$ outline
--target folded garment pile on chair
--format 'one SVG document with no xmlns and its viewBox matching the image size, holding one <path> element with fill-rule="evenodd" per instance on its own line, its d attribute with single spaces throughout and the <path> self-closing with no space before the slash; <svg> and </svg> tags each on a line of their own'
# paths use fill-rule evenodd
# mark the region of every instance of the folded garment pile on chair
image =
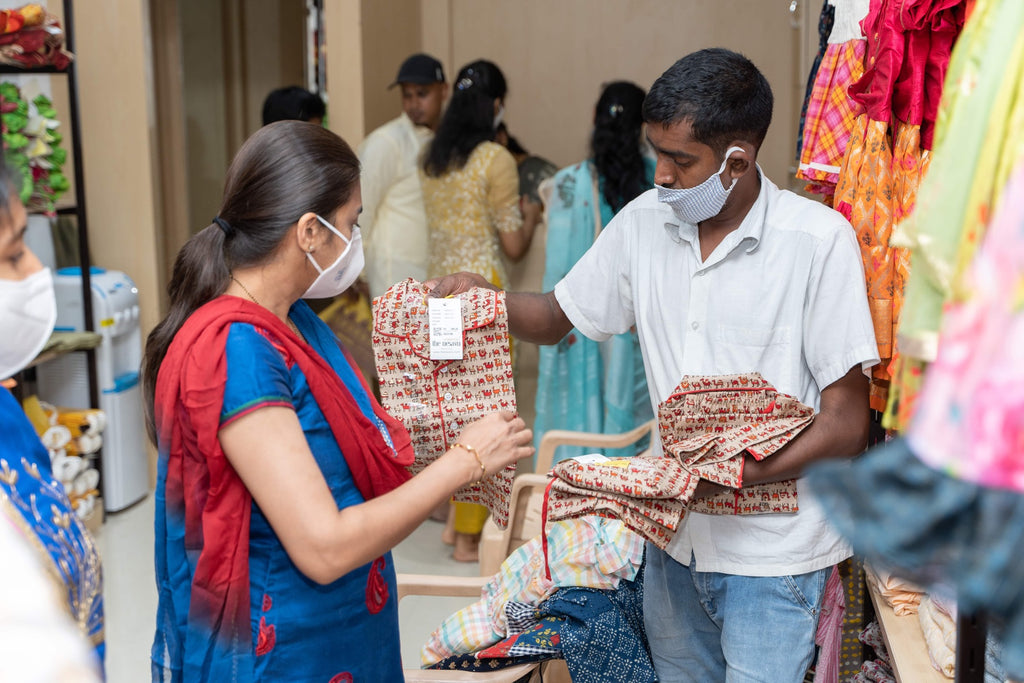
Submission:
<svg viewBox="0 0 1024 683">
<path fill-rule="evenodd" d="M 436 360 L 431 358 L 427 292 L 423 285 L 410 278 L 394 285 L 373 301 L 373 330 L 372 341 L 379 380 L 382 406 L 409 429 L 415 453 L 415 462 L 410 469 L 415 474 L 439 457 L 457 441 L 464 427 L 484 415 L 497 410 L 517 411 L 504 294 L 483 288 L 474 288 L 457 296 L 461 303 L 463 330 L 463 358 L 459 360 Z M 500 528 L 507 526 L 508 507 L 515 467 L 509 467 L 457 492 L 453 500 L 486 505 Z"/>
<path fill-rule="evenodd" d="M 572 680 L 599 683 L 652 683 L 657 680 L 649 654 L 643 622 L 643 540 L 626 529 L 621 522 L 592 516 L 553 524 L 549 539 L 552 550 L 551 577 L 544 572 L 540 538 L 534 538 L 508 557 L 498 573 L 484 588 L 481 600 L 450 616 L 431 636 L 421 652 L 424 667 L 460 671 L 491 671 L 529 661 L 564 658 Z"/>
<path fill-rule="evenodd" d="M 432 634 L 421 650 L 421 661 L 426 668 L 460 655 L 478 654 L 525 630 L 510 615 L 509 605 L 516 603 L 534 609 L 563 587 L 584 587 L 602 590 L 614 590 L 622 580 L 635 580 L 643 560 L 645 542 L 618 520 L 591 516 L 551 524 L 545 539 L 550 550 L 551 564 L 545 567 L 542 536 L 535 537 L 509 555 L 483 589 L 480 600 L 448 617 Z M 536 639 L 539 634 L 531 633 L 520 640 Z"/>
<path fill-rule="evenodd" d="M 792 513 L 798 510 L 795 480 L 743 487 L 743 463 L 747 452 L 759 461 L 778 451 L 812 422 L 814 410 L 785 394 L 780 394 L 757 373 L 747 375 L 685 376 L 671 396 L 659 406 L 659 430 L 665 454 L 599 462 L 564 460 L 554 467 L 545 502 L 546 519 L 554 521 L 591 514 L 609 515 L 617 518 L 660 548 L 667 547 L 686 510 L 714 514 Z M 733 489 L 694 501 L 692 497 L 700 478 Z"/>
</svg>

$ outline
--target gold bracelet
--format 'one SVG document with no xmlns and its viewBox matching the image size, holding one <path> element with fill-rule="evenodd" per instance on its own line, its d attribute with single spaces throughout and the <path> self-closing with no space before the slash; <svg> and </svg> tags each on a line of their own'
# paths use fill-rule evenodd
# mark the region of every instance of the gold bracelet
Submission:
<svg viewBox="0 0 1024 683">
<path fill-rule="evenodd" d="M 460 443 L 455 443 L 452 447 L 459 447 L 465 450 L 474 456 L 481 469 L 481 477 L 476 481 L 482 481 L 486 475 L 486 469 L 481 458 L 475 448 L 471 446 Z"/>
</svg>

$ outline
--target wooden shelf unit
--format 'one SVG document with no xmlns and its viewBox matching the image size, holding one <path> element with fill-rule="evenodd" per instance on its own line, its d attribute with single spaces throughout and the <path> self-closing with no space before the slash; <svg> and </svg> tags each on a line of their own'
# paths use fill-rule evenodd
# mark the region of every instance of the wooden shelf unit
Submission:
<svg viewBox="0 0 1024 683">
<path fill-rule="evenodd" d="M 866 581 L 871 600 L 882 631 L 886 647 L 889 653 L 893 671 L 897 683 L 949 683 L 952 679 L 946 677 L 933 667 L 929 658 L 927 647 L 917 614 L 898 616 L 879 593 L 871 581 Z"/>
</svg>

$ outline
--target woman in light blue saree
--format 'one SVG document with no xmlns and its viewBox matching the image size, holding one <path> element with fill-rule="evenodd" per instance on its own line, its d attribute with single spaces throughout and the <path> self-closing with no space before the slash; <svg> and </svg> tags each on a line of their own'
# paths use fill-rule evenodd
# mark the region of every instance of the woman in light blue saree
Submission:
<svg viewBox="0 0 1024 683">
<path fill-rule="evenodd" d="M 605 86 L 595 108 L 590 159 L 559 171 L 552 180 L 553 191 L 548 199 L 546 256 L 543 291 L 551 291 L 585 253 L 611 218 L 638 195 L 653 186 L 654 162 L 641 153 L 641 109 L 645 92 L 633 83 L 619 81 Z M 625 332 L 601 343 L 588 339 L 574 329 L 556 345 L 540 347 L 538 385 L 534 431 L 537 446 L 547 430 L 558 429 L 611 434 L 628 431 L 653 417 L 636 331 Z M 554 462 L 594 450 L 562 445 L 554 454 Z M 637 446 L 605 452 L 610 458 L 635 455 Z"/>
</svg>

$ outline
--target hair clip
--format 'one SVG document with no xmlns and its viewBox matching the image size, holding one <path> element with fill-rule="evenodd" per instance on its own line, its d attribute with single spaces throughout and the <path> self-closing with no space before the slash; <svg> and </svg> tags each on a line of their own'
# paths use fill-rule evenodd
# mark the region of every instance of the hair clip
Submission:
<svg viewBox="0 0 1024 683">
<path fill-rule="evenodd" d="M 463 91 L 469 89 L 473 84 L 472 78 L 464 77 L 457 82 L 456 87 L 458 90 Z"/>
<path fill-rule="evenodd" d="M 608 110 L 609 114 L 612 118 L 616 118 L 620 114 L 624 112 L 624 105 L 616 103 L 609 106 Z"/>
</svg>

